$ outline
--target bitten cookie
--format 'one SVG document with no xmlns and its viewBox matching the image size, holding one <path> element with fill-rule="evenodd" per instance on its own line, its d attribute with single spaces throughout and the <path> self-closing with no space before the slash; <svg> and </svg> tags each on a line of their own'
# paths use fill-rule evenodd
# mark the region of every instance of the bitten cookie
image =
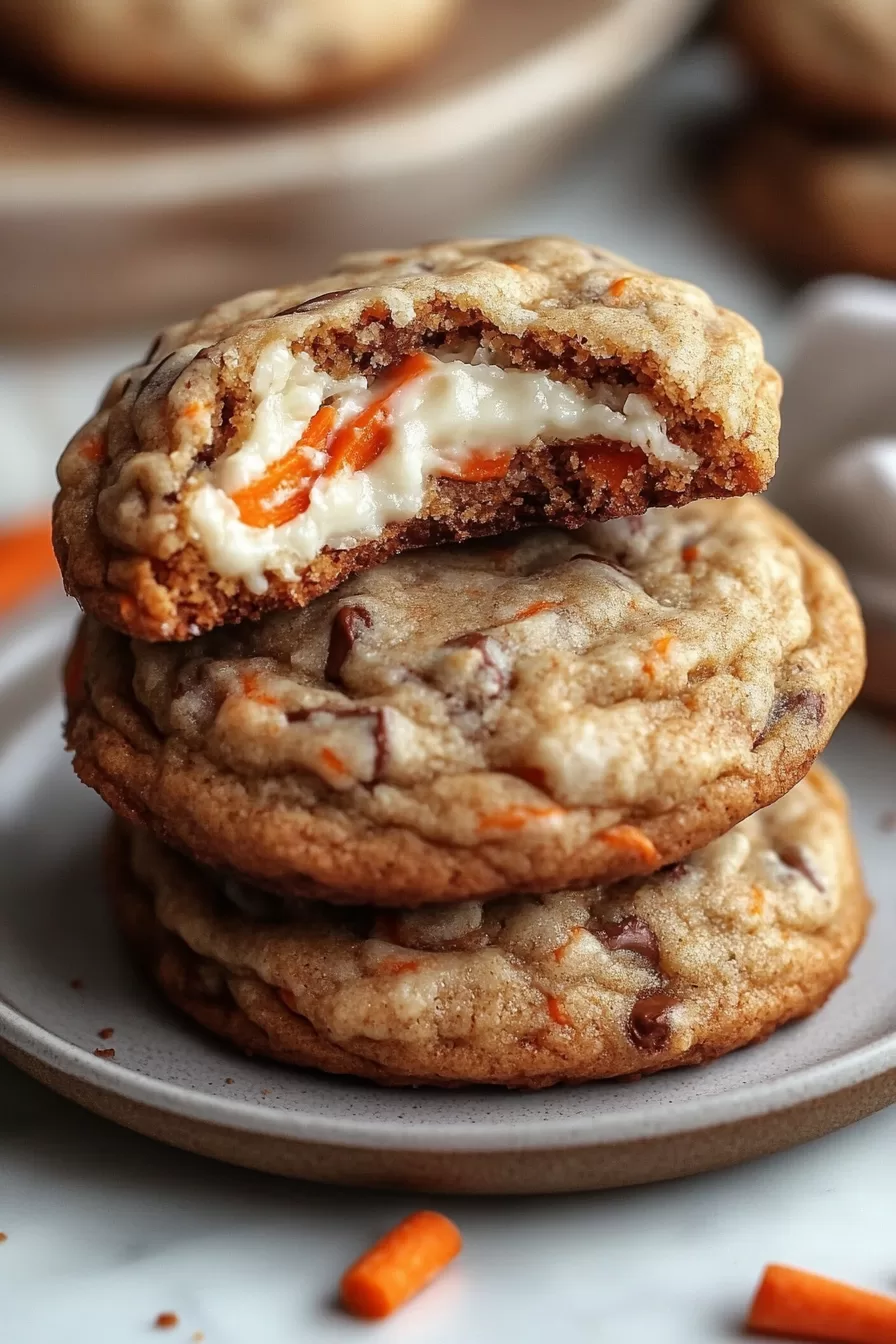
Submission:
<svg viewBox="0 0 896 1344">
<path fill-rule="evenodd" d="M 896 130 L 896 3 L 892 0 L 730 0 L 725 10 L 725 27 L 754 71 L 772 88 L 827 122 L 846 119 Z"/>
<path fill-rule="evenodd" d="M 93 0 L 0 0 L 0 26 L 7 48 L 59 82 L 83 92 L 126 100 L 214 109 L 278 109 L 350 95 L 416 61 L 442 37 L 448 23 L 460 7 L 460 0 L 303 0 L 174 0 L 119 3 Z"/>
<path fill-rule="evenodd" d="M 804 775 L 860 686 L 864 669 L 863 633 L 856 605 L 836 564 L 782 516 L 756 499 L 705 502 L 569 531 L 542 528 L 486 542 L 409 553 L 355 578 L 302 611 L 276 614 L 180 644 L 133 643 L 92 621 L 69 666 L 70 739 L 76 772 L 117 811 L 206 863 L 291 895 L 404 906 L 610 880 L 674 862 L 787 791 Z"/>
<path fill-rule="evenodd" d="M 773 472 L 777 449 L 779 378 L 764 361 L 757 331 L 692 285 L 657 276 L 592 247 L 556 237 L 524 241 L 443 243 L 396 255 L 366 254 L 344 259 L 337 273 L 307 285 L 250 295 L 163 334 L 142 365 L 116 380 L 101 411 L 71 442 L 60 463 L 54 537 L 66 585 L 85 608 L 108 625 L 149 640 L 179 640 L 271 608 L 300 607 L 352 575 L 410 547 L 486 535 L 544 521 L 571 526 L 596 518 L 642 513 L 647 506 L 761 490 Z"/>
<path fill-rule="evenodd" d="M 818 768 L 788 796 L 672 869 L 612 887 L 388 914 L 310 904 L 285 916 L 276 899 L 215 878 L 140 831 L 119 830 L 113 855 L 112 884 L 121 924 L 169 999 L 199 1022 L 249 1053 L 388 1083 L 485 1083 L 531 1087 L 653 1071 L 706 1060 L 765 1037 L 782 1023 L 815 1011 L 844 976 L 863 935 L 868 909 L 841 793 L 830 775 Z"/>
<path fill-rule="evenodd" d="M 868 142 L 821 134 L 783 121 L 763 118 L 746 122 L 733 139 L 725 158 L 717 189 L 720 205 L 732 227 L 776 263 L 803 276 L 848 271 L 896 279 L 896 145 L 890 141 Z"/>
</svg>

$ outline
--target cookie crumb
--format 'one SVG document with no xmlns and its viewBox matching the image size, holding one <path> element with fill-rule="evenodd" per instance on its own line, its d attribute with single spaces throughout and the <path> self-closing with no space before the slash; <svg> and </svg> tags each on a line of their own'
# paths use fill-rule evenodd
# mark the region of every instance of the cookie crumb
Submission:
<svg viewBox="0 0 896 1344">
<path fill-rule="evenodd" d="M 115 1030 L 111 1027 L 106 1027 L 100 1030 L 99 1030 L 97 1034 L 100 1039 L 107 1040 L 113 1036 Z"/>
<path fill-rule="evenodd" d="M 205 1339 L 204 1331 L 197 1330 L 190 1337 L 193 1344 L 201 1344 Z"/>
<path fill-rule="evenodd" d="M 154 1328 L 159 1329 L 169 1329 L 177 1327 L 180 1322 L 177 1314 L 170 1311 L 166 1311 L 158 1314 L 154 1322 Z"/>
<path fill-rule="evenodd" d="M 230 1077 L 226 1077 L 224 1081 L 225 1085 L 231 1085 L 234 1083 L 234 1079 Z"/>
<path fill-rule="evenodd" d="M 96 1056 L 103 1059 L 113 1059 L 115 1056 L 115 1052 L 114 1048 L 109 1048 L 105 1049 L 101 1048 L 96 1048 L 93 1053 Z"/>
<path fill-rule="evenodd" d="M 70 982 L 70 988 L 74 990 L 79 991 L 84 989 L 84 982 L 79 978 L 73 978 Z"/>
<path fill-rule="evenodd" d="M 882 813 L 878 818 L 877 825 L 878 829 L 886 833 L 890 833 L 896 831 L 896 810 L 890 810 Z"/>
<path fill-rule="evenodd" d="M 8 1236 L 5 1232 L 0 1232 L 0 1245 L 8 1240 Z"/>
</svg>

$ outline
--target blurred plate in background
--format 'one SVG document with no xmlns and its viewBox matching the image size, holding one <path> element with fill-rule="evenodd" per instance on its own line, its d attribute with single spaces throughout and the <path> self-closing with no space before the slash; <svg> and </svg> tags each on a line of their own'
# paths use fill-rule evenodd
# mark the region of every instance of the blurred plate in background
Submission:
<svg viewBox="0 0 896 1344">
<path fill-rule="evenodd" d="M 0 334 L 42 338 L 91 327 L 179 318 L 226 296 L 314 272 L 347 248 L 403 245 L 448 234 L 550 162 L 565 140 L 624 90 L 684 33 L 705 0 L 475 0 L 441 54 L 375 97 L 287 121 L 241 122 L 140 114 L 40 98 L 15 87 L 0 89 L 0 116 L 7 130 L 0 148 Z"/>
</svg>

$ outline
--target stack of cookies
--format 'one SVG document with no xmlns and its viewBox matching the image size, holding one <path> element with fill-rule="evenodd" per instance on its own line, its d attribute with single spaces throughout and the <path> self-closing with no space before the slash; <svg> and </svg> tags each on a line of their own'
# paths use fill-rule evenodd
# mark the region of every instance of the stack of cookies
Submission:
<svg viewBox="0 0 896 1344">
<path fill-rule="evenodd" d="M 487 1082 L 520 1088 L 650 1071 L 718 1056 L 817 1008 L 845 975 L 868 911 L 840 789 L 813 761 L 861 684 L 864 642 L 856 605 L 835 562 L 758 498 L 776 463 L 779 385 L 752 327 L 696 289 L 566 239 L 542 240 L 444 243 L 402 253 L 353 255 L 317 282 L 249 295 L 164 333 L 140 367 L 125 372 L 63 455 L 54 524 L 60 566 L 87 615 L 67 667 L 68 736 L 77 772 L 117 813 L 108 868 L 119 924 L 170 1000 L 197 1021 L 250 1053 L 393 1084 Z"/>
<path fill-rule="evenodd" d="M 891 0 L 727 0 L 724 22 L 755 84 L 754 105 L 726 155 L 721 175 L 721 200 L 729 220 L 774 261 L 801 275 L 846 271 L 896 278 L 896 4 Z"/>
</svg>

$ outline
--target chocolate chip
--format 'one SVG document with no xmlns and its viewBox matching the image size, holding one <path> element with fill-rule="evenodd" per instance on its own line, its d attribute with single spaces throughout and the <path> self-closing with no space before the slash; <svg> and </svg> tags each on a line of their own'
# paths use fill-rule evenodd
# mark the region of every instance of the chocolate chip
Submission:
<svg viewBox="0 0 896 1344">
<path fill-rule="evenodd" d="M 810 856 L 802 845 L 793 845 L 778 851 L 778 857 L 785 866 L 798 872 L 802 875 L 820 892 L 825 891 L 825 881 L 815 866 Z"/>
<path fill-rule="evenodd" d="M 356 640 L 364 628 L 371 628 L 373 623 L 371 615 L 364 606 L 342 606 L 337 612 L 332 623 L 328 653 L 325 668 L 325 678 L 332 682 L 340 682 L 342 668 Z"/>
<path fill-rule="evenodd" d="M 493 674 L 492 691 L 492 698 L 501 694 L 507 689 L 509 682 L 508 672 L 499 659 L 500 649 L 496 639 L 478 632 L 473 632 L 456 637 L 446 642 L 443 648 L 468 648 L 476 650 L 481 656 L 483 665 Z"/>
<path fill-rule="evenodd" d="M 334 291 L 326 292 L 308 299 L 298 304 L 279 311 L 272 316 L 278 317 L 313 311 L 326 306 L 331 302 L 343 296 L 358 292 L 361 287 L 353 287 Z"/>
<path fill-rule="evenodd" d="M 382 776 L 388 757 L 388 733 L 385 710 L 377 708 L 331 706 L 320 705 L 287 711 L 285 715 L 287 722 L 292 723 L 306 722 L 316 715 L 324 715 L 336 719 L 366 719 L 370 722 L 375 748 L 373 782 Z"/>
<path fill-rule="evenodd" d="M 610 951 L 625 950 L 637 953 L 643 957 L 656 969 L 660 965 L 660 949 L 654 932 L 638 916 L 631 916 L 618 922 L 600 923 L 596 918 L 589 921 L 586 928 L 600 940 Z"/>
<path fill-rule="evenodd" d="M 782 693 L 775 697 L 765 724 L 753 742 L 753 750 L 766 741 L 777 725 L 786 715 L 795 714 L 805 722 L 819 724 L 824 720 L 826 704 L 824 695 L 810 688 L 805 688 L 797 692 Z"/>
<path fill-rule="evenodd" d="M 629 1014 L 628 1032 L 631 1040 L 639 1049 L 657 1051 L 664 1049 L 670 1038 L 671 1028 L 667 1018 L 667 1012 L 679 1002 L 672 996 L 661 991 L 646 994 L 636 999 Z"/>
</svg>

